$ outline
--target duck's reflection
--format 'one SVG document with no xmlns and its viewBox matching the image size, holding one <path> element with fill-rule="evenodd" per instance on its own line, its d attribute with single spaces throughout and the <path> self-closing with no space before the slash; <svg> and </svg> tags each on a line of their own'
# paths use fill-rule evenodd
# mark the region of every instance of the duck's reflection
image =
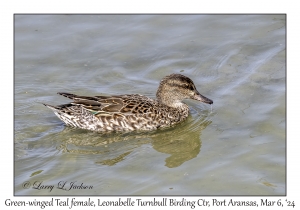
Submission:
<svg viewBox="0 0 300 210">
<path fill-rule="evenodd" d="M 190 123 L 183 123 L 182 126 L 177 126 L 167 129 L 141 133 L 105 134 L 104 135 L 76 129 L 71 131 L 70 128 L 66 128 L 61 135 L 67 135 L 61 139 L 65 139 L 60 146 L 59 149 L 69 153 L 86 154 L 95 154 L 99 155 L 99 160 L 95 163 L 105 165 L 112 166 L 122 161 L 128 157 L 134 149 L 146 144 L 151 144 L 156 151 L 171 155 L 165 159 L 165 166 L 172 168 L 180 166 L 185 162 L 194 158 L 199 154 L 201 146 L 201 131 L 205 129 L 212 121 L 203 120 L 197 123 L 193 123 L 190 119 Z"/>
<path fill-rule="evenodd" d="M 163 134 L 155 136 L 153 138 L 152 144 L 153 148 L 159 152 L 170 154 L 170 156 L 166 158 L 165 163 L 166 167 L 172 168 L 177 167 L 181 165 L 185 162 L 194 158 L 199 154 L 201 146 L 202 141 L 201 140 L 201 131 L 207 127 L 212 121 L 204 121 L 195 129 L 189 129 L 188 133 L 183 130 L 179 130 L 167 132 Z M 172 138 L 169 137 L 172 136 Z"/>
</svg>

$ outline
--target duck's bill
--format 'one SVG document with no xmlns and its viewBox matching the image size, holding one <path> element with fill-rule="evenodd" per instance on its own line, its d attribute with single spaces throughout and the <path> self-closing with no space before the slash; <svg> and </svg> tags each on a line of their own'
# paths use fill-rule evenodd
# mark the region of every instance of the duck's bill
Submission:
<svg viewBox="0 0 300 210">
<path fill-rule="evenodd" d="M 204 96 L 199 93 L 193 96 L 194 101 L 195 100 L 201 101 L 201 102 L 209 104 L 213 104 L 213 100 L 210 99 Z"/>
</svg>

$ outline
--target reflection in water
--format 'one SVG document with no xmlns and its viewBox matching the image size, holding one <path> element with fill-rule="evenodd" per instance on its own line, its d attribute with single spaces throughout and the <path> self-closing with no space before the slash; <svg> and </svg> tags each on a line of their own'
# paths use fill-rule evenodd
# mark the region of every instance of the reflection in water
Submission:
<svg viewBox="0 0 300 210">
<path fill-rule="evenodd" d="M 118 156 L 116 158 L 108 159 L 101 161 L 95 163 L 99 163 L 104 165 L 108 165 L 110 166 L 114 165 L 119 162 L 123 160 L 124 160 L 125 157 L 131 153 L 132 152 L 125 152 L 125 153 Z"/>
<path fill-rule="evenodd" d="M 187 121 L 173 127 L 156 131 L 144 132 L 118 133 L 103 134 L 77 129 L 68 128 L 67 126 L 61 134 L 67 137 L 58 148 L 64 152 L 82 154 L 97 154 L 105 157 L 95 163 L 99 164 L 112 166 L 122 161 L 136 148 L 146 144 L 151 144 L 156 151 L 171 155 L 165 159 L 165 165 L 170 168 L 178 167 L 187 161 L 194 158 L 199 154 L 201 145 L 201 131 L 207 127 L 212 122 L 200 117 L 196 120 L 189 117 Z"/>
<path fill-rule="evenodd" d="M 199 154 L 201 145 L 201 131 L 205 129 L 212 121 L 203 121 L 200 125 L 197 130 L 190 131 L 187 137 L 186 132 L 182 132 L 175 134 L 173 138 L 169 139 L 170 133 L 166 133 L 153 137 L 153 141 L 152 144 L 153 148 L 159 152 L 165 153 L 171 155 L 165 160 L 166 164 L 165 165 L 170 168 L 178 167 L 185 162 L 196 157 Z"/>
</svg>

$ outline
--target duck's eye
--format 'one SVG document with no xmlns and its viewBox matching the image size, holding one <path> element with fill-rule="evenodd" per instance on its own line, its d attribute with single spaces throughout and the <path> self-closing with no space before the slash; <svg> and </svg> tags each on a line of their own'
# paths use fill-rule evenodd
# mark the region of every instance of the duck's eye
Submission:
<svg viewBox="0 0 300 210">
<path fill-rule="evenodd" d="M 194 89 L 195 88 L 191 85 L 188 85 L 187 83 L 186 88 L 193 91 Z"/>
</svg>

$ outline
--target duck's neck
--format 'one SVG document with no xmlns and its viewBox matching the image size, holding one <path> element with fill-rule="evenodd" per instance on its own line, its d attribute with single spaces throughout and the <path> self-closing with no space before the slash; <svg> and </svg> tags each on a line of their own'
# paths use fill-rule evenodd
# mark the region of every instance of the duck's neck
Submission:
<svg viewBox="0 0 300 210">
<path fill-rule="evenodd" d="M 185 111 L 188 107 L 184 102 L 183 104 L 182 100 L 176 92 L 167 90 L 165 89 L 167 88 L 162 85 L 160 85 L 156 94 L 157 101 L 161 104 L 163 104 L 169 107 L 170 107 L 181 110 L 184 109 Z"/>
<path fill-rule="evenodd" d="M 169 107 L 181 110 L 185 110 L 188 109 L 188 106 L 184 103 L 178 100 L 171 99 L 167 97 L 157 97 L 157 101 L 161 104 L 163 104 Z"/>
</svg>

